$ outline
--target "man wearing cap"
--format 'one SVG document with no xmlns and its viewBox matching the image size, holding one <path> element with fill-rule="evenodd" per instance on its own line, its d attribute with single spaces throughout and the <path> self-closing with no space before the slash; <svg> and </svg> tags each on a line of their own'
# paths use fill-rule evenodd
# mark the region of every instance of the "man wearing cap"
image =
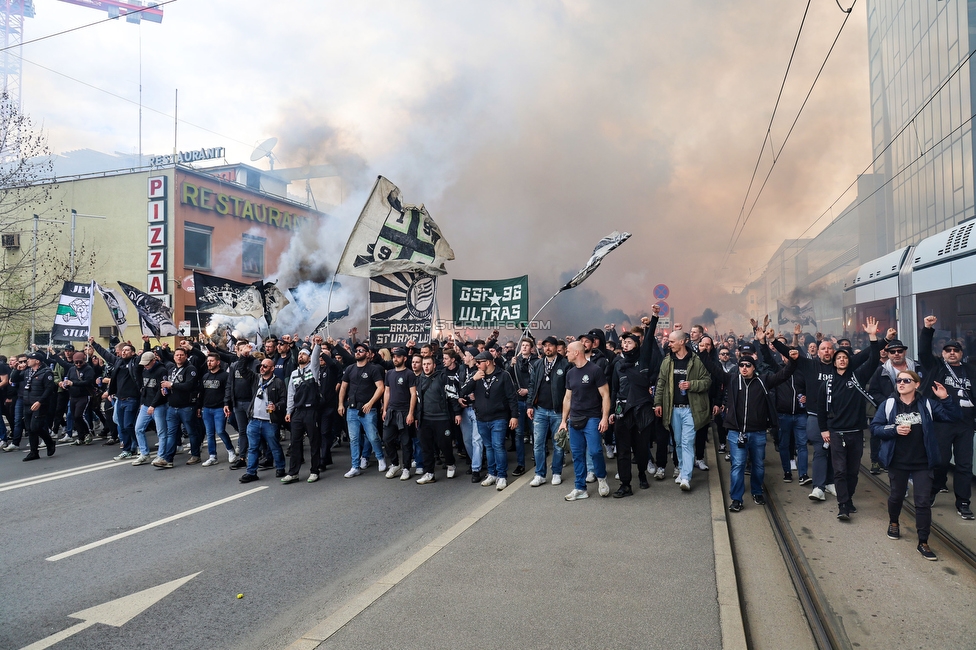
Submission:
<svg viewBox="0 0 976 650">
<path fill-rule="evenodd" d="M 942 359 L 935 358 L 932 343 L 937 317 L 931 315 L 925 317 L 919 337 L 919 359 L 926 372 L 926 384 L 931 387 L 935 381 L 945 386 L 954 403 L 963 413 L 962 421 L 934 423 L 934 430 L 941 452 L 940 466 L 935 469 L 932 490 L 932 504 L 939 492 L 947 488 L 948 470 L 951 461 L 954 466 L 953 487 L 957 512 L 965 521 L 975 519 L 971 508 L 974 429 L 974 418 L 976 411 L 973 383 L 976 378 L 976 364 L 963 361 L 963 346 L 958 340 L 950 340 L 943 344 Z"/>
<path fill-rule="evenodd" d="M 67 391 L 73 427 L 77 437 L 73 444 L 78 445 L 91 443 L 92 435 L 84 416 L 87 411 L 95 383 L 95 373 L 83 352 L 74 352 L 70 364 L 60 357 L 53 357 L 54 361 L 66 370 L 64 378 L 58 386 Z"/>
<path fill-rule="evenodd" d="M 606 467 L 599 436 L 609 428 L 610 402 L 610 391 L 604 370 L 585 357 L 583 343 L 574 340 L 567 348 L 567 360 L 571 365 L 566 374 L 566 386 L 560 428 L 568 428 L 575 475 L 574 489 L 564 497 L 566 501 L 573 501 L 587 498 L 585 453 L 589 453 L 593 460 L 600 497 L 609 497 L 610 489 L 606 479 Z"/>
<path fill-rule="evenodd" d="M 320 393 L 319 389 L 320 373 L 321 337 L 317 335 L 314 339 L 314 349 L 303 348 L 298 352 L 297 367 L 290 375 L 287 390 L 287 400 L 285 421 L 290 423 L 290 448 L 288 473 L 280 481 L 285 484 L 298 481 L 300 469 L 304 459 L 304 437 L 308 435 L 310 447 L 310 474 L 306 482 L 313 483 L 319 479 L 321 452 L 321 433 L 317 420 Z"/>
<path fill-rule="evenodd" d="M 52 409 L 56 387 L 53 371 L 44 362 L 45 356 L 37 351 L 28 356 L 28 367 L 23 380 L 24 392 L 24 407 L 25 427 L 28 432 L 30 451 L 23 461 L 35 460 L 39 458 L 39 439 L 43 439 L 46 445 L 48 456 L 54 455 L 56 448 L 56 443 L 48 430 L 48 419 Z"/>
<path fill-rule="evenodd" d="M 150 419 L 155 423 L 158 439 L 165 439 L 167 428 L 167 397 L 162 391 L 162 382 L 166 379 L 167 373 L 166 368 L 157 359 L 155 353 L 147 351 L 142 353 L 136 372 L 137 383 L 141 384 L 140 399 L 140 407 L 135 426 L 135 433 L 139 451 L 139 455 L 132 461 L 132 465 L 138 466 L 150 462 L 149 455 L 150 451 L 146 436 Z M 162 453 L 158 448 L 157 453 Z"/>
<path fill-rule="evenodd" d="M 361 474 L 361 438 L 364 432 L 378 458 L 380 471 L 385 473 L 388 468 L 382 452 L 382 446 L 377 427 L 377 412 L 374 408 L 384 392 L 384 379 L 380 366 L 368 362 L 369 346 L 359 341 L 354 347 L 355 363 L 345 368 L 340 389 L 338 415 L 346 418 L 350 440 L 351 456 L 351 469 L 343 476 L 350 478 Z"/>
<path fill-rule="evenodd" d="M 896 394 L 895 382 L 899 372 L 912 371 L 922 377 L 923 371 L 918 362 L 907 358 L 907 346 L 897 338 L 888 342 L 884 350 L 888 357 L 881 366 L 876 369 L 869 383 L 868 392 L 876 405 L 881 405 L 890 397 Z M 878 475 L 882 470 L 879 457 L 881 442 L 881 438 L 871 435 L 870 442 L 871 474 Z"/>
<path fill-rule="evenodd" d="M 492 353 L 485 351 L 475 356 L 474 360 L 478 370 L 470 376 L 461 389 L 461 395 L 474 394 L 474 406 L 478 424 L 478 429 L 486 451 L 486 463 L 488 474 L 481 484 L 483 486 L 495 485 L 499 491 L 507 487 L 507 470 L 508 464 L 505 440 L 507 430 L 515 430 L 517 426 L 518 408 L 515 387 L 510 375 L 495 364 L 495 358 Z"/>
<path fill-rule="evenodd" d="M 507 368 L 515 384 L 519 411 L 518 416 L 518 424 L 515 434 L 516 460 L 517 466 L 512 472 L 513 476 L 520 476 L 525 473 L 525 443 L 529 424 L 526 420 L 527 410 L 527 400 L 533 369 L 540 361 L 533 356 L 534 344 L 533 338 L 525 337 L 519 343 L 518 353 L 513 356 Z"/>
<path fill-rule="evenodd" d="M 559 485 L 562 481 L 561 475 L 564 464 L 564 448 L 556 443 L 554 438 L 562 418 L 563 405 L 566 389 L 566 374 L 570 367 L 569 361 L 556 353 L 558 340 L 551 335 L 542 341 L 544 355 L 532 369 L 529 391 L 526 400 L 527 406 L 526 415 L 533 423 L 535 474 L 529 487 L 537 487 L 546 483 L 546 464 L 547 438 L 553 438 L 552 485 Z"/>
<path fill-rule="evenodd" d="M 251 344 L 244 340 L 240 340 L 235 343 L 236 360 L 231 361 L 228 371 L 229 376 L 226 389 L 224 413 L 229 419 L 233 413 L 238 433 L 237 450 L 237 458 L 230 463 L 230 469 L 235 470 L 246 467 L 249 448 L 247 429 L 249 422 L 248 409 L 253 396 L 252 379 L 256 372 L 258 361 L 251 355 L 252 349 Z"/>
<path fill-rule="evenodd" d="M 414 424 L 417 400 L 417 375 L 406 366 L 408 351 L 403 347 L 398 347 L 393 350 L 392 359 L 394 367 L 386 372 L 386 377 L 383 404 L 383 436 L 385 447 L 385 455 L 388 459 L 389 468 L 385 477 L 391 479 L 398 478 L 405 481 L 409 479 L 413 454 L 412 432 Z"/>
<path fill-rule="evenodd" d="M 69 408 L 69 391 L 62 386 L 62 382 L 73 363 L 73 357 L 76 351 L 73 345 L 67 344 L 59 355 L 51 355 L 52 348 L 48 347 L 49 355 L 45 362 L 54 362 L 53 370 L 57 389 L 55 412 L 49 424 L 52 428 L 52 433 L 56 439 L 59 427 L 64 426 L 64 435 L 57 442 L 66 443 L 71 442 L 73 430 L 73 418 L 68 416 Z"/>
<path fill-rule="evenodd" d="M 457 363 L 457 399 L 458 411 L 461 417 L 460 427 L 464 446 L 471 461 L 471 483 L 480 483 L 484 478 L 481 473 L 485 457 L 483 442 L 480 433 L 476 414 L 473 404 L 473 393 L 462 393 L 462 389 L 467 383 L 469 378 L 477 372 L 477 366 L 475 362 L 476 348 L 471 348 L 463 351 L 463 363 Z M 449 355 L 445 354 L 445 361 Z"/>
</svg>

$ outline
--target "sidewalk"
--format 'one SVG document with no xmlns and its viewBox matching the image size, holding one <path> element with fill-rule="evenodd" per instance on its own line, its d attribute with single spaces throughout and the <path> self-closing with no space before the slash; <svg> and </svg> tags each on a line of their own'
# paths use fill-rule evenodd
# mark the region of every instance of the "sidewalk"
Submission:
<svg viewBox="0 0 976 650">
<path fill-rule="evenodd" d="M 599 498 L 596 483 L 589 486 L 590 499 L 567 503 L 562 497 L 572 489 L 572 468 L 567 466 L 561 486 L 528 487 L 532 471 L 516 480 L 412 557 L 359 594 L 350 594 L 346 605 L 337 612 L 325 612 L 291 648 L 375 648 L 379 642 L 397 648 L 432 647 L 565 647 L 568 642 L 583 648 L 630 647 L 722 648 L 724 621 L 727 648 L 743 647 L 744 643 L 717 472 L 695 472 L 690 493 L 681 492 L 671 478 L 651 482 L 650 490 L 635 489 L 635 496 L 622 499 Z M 612 479 L 617 463 L 608 461 L 608 475 L 612 490 L 620 483 Z M 712 525 L 720 534 L 718 563 Z M 724 612 L 720 614 L 719 584 L 723 585 Z M 718 494 L 718 512 L 713 517 L 712 494 Z"/>
</svg>

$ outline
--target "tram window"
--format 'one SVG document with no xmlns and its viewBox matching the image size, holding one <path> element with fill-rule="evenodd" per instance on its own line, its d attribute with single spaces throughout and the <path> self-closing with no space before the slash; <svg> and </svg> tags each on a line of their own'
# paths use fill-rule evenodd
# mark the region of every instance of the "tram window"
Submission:
<svg viewBox="0 0 976 650">
<path fill-rule="evenodd" d="M 964 343 L 966 356 L 976 356 L 976 293 L 961 294 L 958 288 L 919 294 L 917 298 L 917 327 L 921 329 L 925 315 L 933 315 L 937 317 L 936 329 L 933 341 L 932 354 L 940 358 L 943 344 L 950 339 L 958 339 Z"/>
<path fill-rule="evenodd" d="M 868 317 L 875 317 L 879 322 L 878 336 L 882 338 L 889 327 L 897 327 L 896 315 L 897 311 L 896 302 L 894 298 L 886 299 L 845 307 L 844 330 L 845 337 L 850 338 L 854 347 L 858 349 L 863 349 L 869 345 L 869 337 L 864 333 L 863 326 Z"/>
</svg>

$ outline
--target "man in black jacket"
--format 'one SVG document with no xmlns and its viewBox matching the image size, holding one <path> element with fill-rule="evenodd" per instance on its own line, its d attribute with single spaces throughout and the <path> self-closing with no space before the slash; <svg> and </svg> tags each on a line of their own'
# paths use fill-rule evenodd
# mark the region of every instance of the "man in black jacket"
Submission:
<svg viewBox="0 0 976 650">
<path fill-rule="evenodd" d="M 83 352 L 74 352 L 70 364 L 59 356 L 50 358 L 66 370 L 65 377 L 60 383 L 60 387 L 68 392 L 69 408 L 71 412 L 73 427 L 76 438 L 72 445 L 91 444 L 92 434 L 84 416 L 88 409 L 95 383 L 95 373 Z"/>
<path fill-rule="evenodd" d="M 52 412 L 56 386 L 52 370 L 44 362 L 44 355 L 36 351 L 28 357 L 28 369 L 24 378 L 24 388 L 25 426 L 29 436 L 30 452 L 22 461 L 35 460 L 39 458 L 39 439 L 43 439 L 46 445 L 48 456 L 54 455 L 57 445 L 48 430 L 50 416 Z"/>
<path fill-rule="evenodd" d="M 435 471 L 437 449 L 443 455 L 447 466 L 447 478 L 452 479 L 456 474 L 456 463 L 453 451 L 451 422 L 460 425 L 460 417 L 456 413 L 456 403 L 447 396 L 447 379 L 442 369 L 437 368 L 433 357 L 424 357 L 422 363 L 422 373 L 417 379 L 416 391 L 417 399 L 418 432 L 423 452 L 425 474 L 417 481 L 418 485 L 436 482 Z"/>
<path fill-rule="evenodd" d="M 160 435 L 160 447 L 159 454 L 152 464 L 159 468 L 171 468 L 181 437 L 180 428 L 182 423 L 190 439 L 191 455 L 186 464 L 191 465 L 200 463 L 201 436 L 195 418 L 197 395 L 199 388 L 199 376 L 195 367 L 189 363 L 186 351 L 179 347 L 173 353 L 173 364 L 167 368 L 167 376 L 160 384 L 168 399 L 167 418 L 167 428 L 165 436 Z"/>
<path fill-rule="evenodd" d="M 774 396 L 770 391 L 790 377 L 796 369 L 799 352 L 795 349 L 788 352 L 788 361 L 785 367 L 775 374 L 769 373 L 757 374 L 754 357 L 744 356 L 738 361 L 738 372 L 726 372 L 708 353 L 698 353 L 711 374 L 722 376 L 726 387 L 726 397 L 724 415 L 725 426 L 728 430 L 727 447 L 732 458 L 732 467 L 730 475 L 730 512 L 741 511 L 744 492 L 744 473 L 747 455 L 751 465 L 750 487 L 755 505 L 765 505 L 763 489 L 766 436 L 767 429 L 777 427 L 776 410 L 774 404 Z"/>
<path fill-rule="evenodd" d="M 934 472 L 932 492 L 932 504 L 939 491 L 947 488 L 947 480 L 950 461 L 954 464 L 953 487 L 957 512 L 963 519 L 972 520 L 974 515 L 971 509 L 974 431 L 974 416 L 976 412 L 976 398 L 972 384 L 976 379 L 976 364 L 963 361 L 963 347 L 959 341 L 951 340 L 943 344 L 942 359 L 938 359 L 933 355 L 932 346 L 936 316 L 925 316 L 919 338 L 919 359 L 926 372 L 925 383 L 930 386 L 937 382 L 945 386 L 954 403 L 963 414 L 962 420 L 955 422 L 934 422 L 934 430 L 941 452 L 939 467 Z"/>
<path fill-rule="evenodd" d="M 225 415 L 230 419 L 232 412 L 238 433 L 237 449 L 237 459 L 230 464 L 230 469 L 234 470 L 246 467 L 249 448 L 247 429 L 249 422 L 248 409 L 253 396 L 252 379 L 256 372 L 257 361 L 251 354 L 252 348 L 250 343 L 242 340 L 235 343 L 236 360 L 231 356 L 232 361 L 228 369 L 229 378 L 227 383 L 225 401 Z"/>
<path fill-rule="evenodd" d="M 557 339 L 551 335 L 543 340 L 543 356 L 532 369 L 527 399 L 527 416 L 533 423 L 535 475 L 529 485 L 534 488 L 546 483 L 546 471 L 547 439 L 553 439 L 552 476 L 553 485 L 561 485 L 565 451 L 562 446 L 555 443 L 554 438 L 562 418 L 562 410 L 566 387 L 566 374 L 571 366 L 565 358 L 556 353 Z"/>
<path fill-rule="evenodd" d="M 918 362 L 910 359 L 906 356 L 907 348 L 900 340 L 896 339 L 887 343 L 885 350 L 888 358 L 875 371 L 871 378 L 867 389 L 869 394 L 876 405 L 880 405 L 896 393 L 895 381 L 899 372 L 910 370 L 922 376 L 923 372 Z M 871 474 L 878 475 L 882 469 L 879 456 L 881 443 L 881 438 L 871 435 L 870 444 Z"/>
<path fill-rule="evenodd" d="M 139 409 L 140 384 L 137 379 L 138 360 L 135 347 L 130 343 L 123 344 L 117 355 L 100 346 L 93 338 L 89 338 L 89 343 L 98 354 L 111 366 L 109 373 L 108 395 L 114 406 L 114 414 L 122 446 L 122 452 L 114 459 L 123 460 L 134 455 L 138 449 L 135 433 L 135 425 Z"/>
<path fill-rule="evenodd" d="M 474 405 L 479 433 L 485 446 L 488 475 L 480 485 L 485 486 L 495 485 L 498 491 L 507 488 L 507 471 L 508 463 L 505 439 L 507 430 L 515 430 L 517 426 L 518 407 L 515 387 L 510 375 L 495 365 L 494 356 L 489 352 L 481 352 L 475 358 L 478 370 L 468 378 L 461 390 L 462 395 L 474 394 Z"/>
<path fill-rule="evenodd" d="M 519 411 L 517 428 L 515 432 L 516 467 L 512 472 L 512 476 L 520 476 L 525 473 L 525 441 L 528 436 L 531 418 L 527 418 L 527 399 L 534 367 L 540 362 L 533 354 L 535 345 L 533 339 L 526 337 L 519 342 L 518 353 L 513 356 L 508 368 L 510 374 L 515 384 Z"/>
<path fill-rule="evenodd" d="M 787 380 L 775 387 L 775 402 L 778 424 L 780 458 L 784 474 L 784 483 L 790 483 L 793 479 L 791 464 L 792 454 L 795 450 L 800 486 L 813 482 L 808 473 L 807 411 L 805 407 L 807 400 L 805 381 L 803 374 L 794 372 Z M 766 364 L 778 371 L 783 367 L 774 357 L 768 345 L 763 344 L 758 347 Z"/>
<path fill-rule="evenodd" d="M 207 371 L 202 374 L 200 384 L 201 392 L 200 407 L 201 415 L 207 439 L 208 451 L 209 458 L 201 464 L 205 467 L 213 466 L 218 463 L 217 450 L 217 436 L 222 440 L 227 450 L 229 462 L 233 463 L 236 459 L 236 452 L 232 442 L 226 432 L 226 422 L 228 411 L 226 399 L 229 374 L 222 366 L 219 355 L 211 351 L 207 356 Z"/>
<path fill-rule="evenodd" d="M 285 474 L 285 461 L 283 452 L 277 438 L 279 429 L 287 409 L 287 390 L 283 381 L 274 374 L 275 367 L 273 360 L 266 358 L 260 361 L 257 374 L 243 364 L 241 370 L 243 375 L 251 380 L 253 395 L 248 407 L 248 419 L 247 436 L 249 440 L 246 472 L 239 480 L 242 484 L 258 480 L 258 455 L 260 443 L 265 442 L 272 453 L 277 478 L 283 478 Z"/>
<path fill-rule="evenodd" d="M 304 459 L 304 437 L 308 435 L 310 446 L 310 473 L 307 482 L 314 483 L 319 479 L 319 464 L 321 456 L 321 432 L 317 423 L 319 392 L 320 368 L 319 359 L 321 352 L 321 337 L 316 335 L 314 349 L 302 348 L 298 354 L 297 368 L 292 371 L 287 388 L 288 392 L 285 421 L 291 424 L 290 437 L 289 471 L 281 480 L 285 485 L 299 480 L 299 471 Z"/>
</svg>

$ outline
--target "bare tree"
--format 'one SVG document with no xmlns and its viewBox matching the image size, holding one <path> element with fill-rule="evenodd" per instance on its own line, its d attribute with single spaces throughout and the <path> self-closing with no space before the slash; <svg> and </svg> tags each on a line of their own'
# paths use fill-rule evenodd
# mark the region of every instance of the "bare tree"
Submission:
<svg viewBox="0 0 976 650">
<path fill-rule="evenodd" d="M 58 185 L 53 182 L 53 157 L 44 135 L 4 92 L 0 96 L 0 233 L 3 237 L 2 256 L 0 260 L 0 346 L 28 346 L 32 319 L 37 319 L 36 328 L 39 332 L 50 331 L 47 315 L 58 301 L 63 282 L 72 279 L 64 240 L 70 214 L 59 196 Z M 88 270 L 94 266 L 93 254 L 82 247 L 76 251 L 75 277 L 80 269 Z"/>
</svg>

